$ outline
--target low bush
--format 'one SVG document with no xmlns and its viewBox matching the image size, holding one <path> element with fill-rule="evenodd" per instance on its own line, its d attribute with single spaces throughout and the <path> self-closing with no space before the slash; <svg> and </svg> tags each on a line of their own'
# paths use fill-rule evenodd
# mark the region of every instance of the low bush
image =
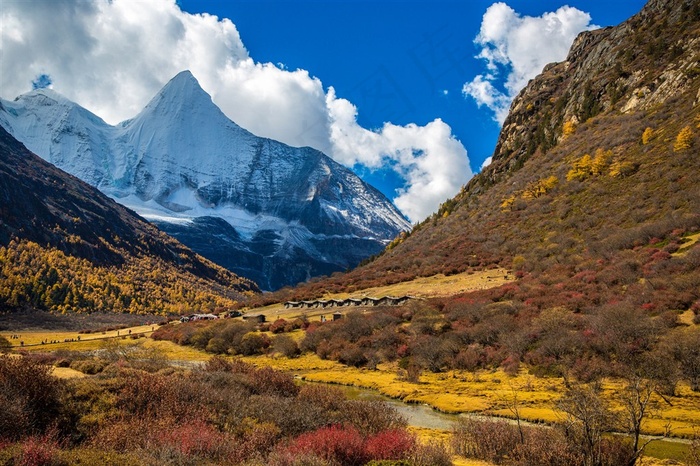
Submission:
<svg viewBox="0 0 700 466">
<path fill-rule="evenodd" d="M 266 466 L 328 466 L 330 462 L 310 452 L 300 453 L 292 453 L 286 450 L 273 451 L 268 457 L 266 462 Z"/>
<path fill-rule="evenodd" d="M 0 356 L 0 439 L 14 440 L 29 435 L 39 435 L 44 433 L 48 427 L 57 422 L 61 417 L 61 399 L 64 389 L 64 384 L 51 375 L 52 367 L 24 357 L 18 357 Z"/>
<path fill-rule="evenodd" d="M 452 455 L 445 445 L 442 442 L 435 441 L 422 444 L 417 444 L 411 453 L 408 459 L 408 463 L 412 466 L 452 466 Z"/>
<path fill-rule="evenodd" d="M 466 457 L 479 459 L 497 464 L 502 464 L 521 442 L 521 437 L 517 427 L 512 425 L 505 421 L 461 419 L 454 428 L 452 439 L 452 447 L 456 454 Z"/>
<path fill-rule="evenodd" d="M 629 464 L 634 456 L 629 439 L 613 437 L 600 439 L 589 449 L 585 440 L 569 425 L 567 429 L 561 426 L 547 427 L 521 427 L 501 421 L 466 419 L 459 422 L 453 431 L 452 446 L 454 452 L 465 457 L 478 459 L 499 465 L 518 466 L 567 466 L 577 464 L 594 464 L 600 466 L 616 466 Z"/>
<path fill-rule="evenodd" d="M 245 362 L 238 358 L 227 358 L 220 356 L 211 357 L 205 364 L 204 370 L 208 372 L 228 372 L 242 374 L 246 374 L 255 370 L 255 367 Z"/>
<path fill-rule="evenodd" d="M 88 360 L 82 360 L 72 361 L 68 366 L 73 369 L 81 372 L 85 374 L 92 375 L 97 374 L 103 371 L 108 364 L 107 362 L 102 360 L 96 359 L 92 359 Z"/>
<path fill-rule="evenodd" d="M 79 447 L 69 450 L 62 451 L 59 458 L 66 463 L 70 465 L 89 465 L 112 466 L 121 466 L 125 465 L 134 466 L 149 466 L 147 459 L 143 454 L 129 453 L 118 453 L 113 451 L 96 449 L 96 448 Z"/>
<path fill-rule="evenodd" d="M 366 439 L 364 448 L 368 456 L 376 460 L 398 460 L 407 457 L 413 450 L 416 445 L 415 438 L 405 430 L 401 429 L 393 429 L 380 432 Z"/>
<path fill-rule="evenodd" d="M 48 442 L 43 438 L 30 437 L 21 444 L 21 453 L 16 463 L 19 466 L 62 466 L 65 464 L 58 457 L 59 448 L 57 443 L 53 442 Z"/>
<path fill-rule="evenodd" d="M 273 341 L 273 347 L 274 351 L 279 353 L 283 355 L 288 358 L 294 358 L 300 355 L 301 351 L 297 343 L 290 336 L 286 335 L 277 335 Z"/>
<path fill-rule="evenodd" d="M 351 425 L 360 431 L 370 435 L 374 435 L 384 431 L 396 429 L 402 429 L 406 427 L 406 419 L 390 406 L 385 403 L 378 401 L 369 401 L 345 400 L 342 405 L 339 414 L 339 421 L 344 424 Z"/>
<path fill-rule="evenodd" d="M 335 425 L 304 434 L 298 437 L 287 447 L 287 451 L 292 454 L 306 454 L 310 453 L 329 462 L 333 462 L 342 466 L 362 466 L 370 459 L 364 449 L 364 442 L 359 432 L 354 428 Z"/>
<path fill-rule="evenodd" d="M 113 362 L 99 377 L 83 378 L 63 382 L 50 376 L 51 367 L 20 357 L 0 357 L 0 464 L 54 465 L 71 464 L 182 464 L 265 464 L 312 466 L 321 464 L 360 465 L 372 459 L 405 459 L 415 451 L 413 438 L 405 430 L 405 421 L 389 406 L 379 402 L 349 401 L 337 390 L 323 386 L 297 385 L 292 376 L 269 368 L 258 369 L 235 358 L 213 357 L 200 369 L 189 371 L 173 368 L 152 373 L 137 368 L 130 354 Z M 72 364 L 85 370 L 96 360 L 76 359 Z M 309 444 L 322 446 L 315 450 L 307 448 Z"/>
<path fill-rule="evenodd" d="M 293 397 L 297 395 L 299 391 L 299 387 L 295 383 L 292 375 L 275 370 L 268 367 L 264 367 L 252 371 L 248 373 L 248 379 L 255 393 L 260 394 L 281 396 L 282 397 Z"/>
</svg>

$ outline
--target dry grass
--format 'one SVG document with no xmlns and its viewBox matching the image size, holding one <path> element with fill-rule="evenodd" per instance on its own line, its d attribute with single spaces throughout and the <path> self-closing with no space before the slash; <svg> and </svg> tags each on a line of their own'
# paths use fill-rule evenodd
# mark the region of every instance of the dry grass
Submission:
<svg viewBox="0 0 700 466">
<path fill-rule="evenodd" d="M 135 335 L 140 335 L 149 336 L 156 327 L 152 325 L 142 325 L 118 330 L 81 334 L 76 331 L 34 331 L 34 330 L 18 332 L 1 332 L 0 334 L 8 339 L 15 349 L 22 347 L 20 342 L 24 342 L 23 348 L 29 351 L 37 350 L 46 351 L 53 351 L 59 349 L 91 350 L 97 349 L 100 340 Z M 18 339 L 9 339 L 13 334 L 17 334 L 21 337 Z M 55 341 L 59 343 L 49 343 L 41 345 L 42 341 L 47 342 L 51 342 Z"/>
<path fill-rule="evenodd" d="M 15 349 L 20 349 L 19 342 L 24 341 L 25 345 L 21 350 L 31 352 L 49 352 L 59 350 L 67 350 L 85 352 L 103 349 L 105 342 L 109 340 L 115 341 L 124 346 L 138 346 L 148 349 L 156 349 L 169 360 L 175 362 L 202 362 L 208 360 L 212 355 L 203 351 L 187 346 L 182 346 L 169 341 L 156 341 L 149 338 L 130 338 L 127 330 L 132 330 L 132 335 L 147 335 L 151 333 L 152 325 L 127 328 L 119 331 L 119 337 L 116 330 L 104 333 L 100 332 L 91 334 L 80 334 L 81 340 L 77 341 L 78 332 L 53 332 L 49 331 L 21 333 L 21 340 L 11 340 Z M 54 368 L 54 374 L 60 378 L 68 378 L 78 376 L 75 371 L 65 368 Z M 46 344 L 42 345 L 40 341 L 50 341 L 62 339 L 60 343 Z M 63 339 L 74 340 L 64 342 Z"/>
<path fill-rule="evenodd" d="M 679 323 L 690 326 L 695 325 L 693 320 L 694 320 L 695 315 L 693 311 L 692 310 L 688 310 L 679 315 L 678 320 Z"/>
<path fill-rule="evenodd" d="M 182 346 L 170 341 L 156 341 L 149 338 L 149 339 L 140 340 L 140 343 L 143 347 L 148 349 L 153 348 L 159 350 L 168 360 L 173 361 L 200 362 L 206 361 L 212 357 L 212 355 L 203 351 L 187 346 Z"/>
<path fill-rule="evenodd" d="M 700 241 L 700 232 L 685 237 L 686 242 L 683 243 L 680 250 L 672 254 L 672 256 L 682 256 L 686 254 L 690 249 L 693 245 Z"/>
<path fill-rule="evenodd" d="M 87 377 L 87 375 L 77 370 L 66 367 L 54 367 L 52 373 L 56 377 L 60 379 L 70 379 Z"/>
<path fill-rule="evenodd" d="M 431 297 L 450 296 L 461 293 L 500 286 L 510 280 L 514 280 L 514 276 L 505 269 L 500 268 L 475 272 L 470 272 L 447 276 L 440 274 L 429 277 L 421 277 L 410 281 L 379 287 L 370 288 L 351 293 L 329 294 L 322 297 L 326 299 L 333 298 L 342 299 L 354 296 L 383 296 L 387 295 L 394 296 L 410 295 L 422 297 Z"/>
<path fill-rule="evenodd" d="M 351 297 L 371 296 L 375 297 L 388 296 L 398 296 L 409 295 L 424 298 L 450 296 L 466 292 L 497 287 L 515 279 L 506 269 L 499 268 L 484 271 L 470 272 L 447 276 L 440 274 L 429 277 L 421 277 L 414 280 L 380 287 L 375 287 L 361 290 L 351 293 L 324 294 L 320 299 L 345 299 Z M 293 319 L 304 315 L 310 320 L 320 320 L 321 315 L 328 315 L 334 311 L 327 309 L 310 309 L 302 311 L 298 309 L 285 309 L 283 304 L 276 304 L 248 311 L 254 314 L 264 314 L 270 321 L 278 318 Z"/>
<path fill-rule="evenodd" d="M 479 460 L 469 459 L 457 456 L 454 456 L 452 462 L 453 460 L 453 466 L 491 466 L 495 463 L 491 463 Z"/>
<path fill-rule="evenodd" d="M 442 442 L 449 445 L 450 439 L 451 441 L 452 432 L 448 430 L 432 429 L 416 427 L 408 427 L 409 432 L 413 433 L 421 443 L 438 442 Z M 485 461 L 470 459 L 455 455 L 452 459 L 454 466 L 491 466 L 495 463 L 490 463 Z"/>
</svg>

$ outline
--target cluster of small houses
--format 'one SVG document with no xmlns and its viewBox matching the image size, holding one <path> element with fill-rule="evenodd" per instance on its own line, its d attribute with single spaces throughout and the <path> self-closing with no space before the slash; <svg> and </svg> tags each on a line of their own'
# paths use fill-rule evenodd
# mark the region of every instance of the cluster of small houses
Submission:
<svg viewBox="0 0 700 466">
<path fill-rule="evenodd" d="M 302 309 L 334 308 L 347 307 L 351 307 L 396 306 L 401 305 L 416 297 L 405 295 L 400 297 L 386 296 L 380 298 L 370 297 L 339 299 L 296 301 L 288 301 L 284 304 L 287 309 L 295 308 Z M 264 323 L 266 319 L 264 315 L 260 314 L 243 314 L 239 311 L 231 311 L 223 315 L 226 317 L 242 317 L 243 320 Z M 210 320 L 219 319 L 220 316 L 213 314 L 195 314 L 179 318 L 181 322 L 191 322 L 203 320 Z M 333 313 L 333 320 L 337 320 L 343 317 L 340 312 Z M 322 315 L 322 321 L 326 320 Z"/>
<path fill-rule="evenodd" d="M 191 322 L 203 320 L 215 320 L 221 318 L 219 315 L 213 314 L 193 314 L 188 316 L 184 316 L 180 318 L 180 322 Z M 239 311 L 233 310 L 235 311 L 230 311 L 222 316 L 226 318 L 243 316 L 241 315 L 243 314 Z"/>
<path fill-rule="evenodd" d="M 386 296 L 380 298 L 370 297 L 339 299 L 320 300 L 300 301 L 289 301 L 285 302 L 285 308 L 307 308 L 305 309 L 320 308 L 349 307 L 358 306 L 372 307 L 373 306 L 396 306 L 401 305 L 411 299 L 416 299 L 413 297 L 405 295 L 400 297 Z"/>
</svg>

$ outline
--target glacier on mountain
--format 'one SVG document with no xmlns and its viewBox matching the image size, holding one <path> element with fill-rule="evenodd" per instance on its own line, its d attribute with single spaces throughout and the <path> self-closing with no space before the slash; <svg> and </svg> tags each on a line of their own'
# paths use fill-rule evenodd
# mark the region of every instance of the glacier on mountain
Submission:
<svg viewBox="0 0 700 466">
<path fill-rule="evenodd" d="M 369 255 L 377 253 L 401 231 L 409 229 L 409 223 L 385 196 L 324 154 L 309 147 L 295 148 L 276 141 L 255 136 L 226 117 L 187 70 L 173 78 L 135 118 L 112 127 L 92 113 L 49 89 L 34 90 L 12 101 L 0 100 L 0 124 L 32 151 L 58 167 L 82 179 L 156 224 L 201 254 L 242 275 L 257 281 L 262 289 L 274 289 L 304 281 L 313 276 L 350 268 Z"/>
</svg>

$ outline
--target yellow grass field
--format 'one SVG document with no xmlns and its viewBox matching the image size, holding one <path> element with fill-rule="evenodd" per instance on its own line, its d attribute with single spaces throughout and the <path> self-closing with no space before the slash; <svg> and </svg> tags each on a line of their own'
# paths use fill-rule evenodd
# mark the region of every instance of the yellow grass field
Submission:
<svg viewBox="0 0 700 466">
<path fill-rule="evenodd" d="M 60 349 L 69 349 L 81 351 L 85 351 L 97 349 L 101 340 L 112 338 L 128 338 L 132 336 L 149 336 L 157 327 L 153 325 L 143 325 L 110 331 L 85 334 L 81 334 L 76 331 L 33 331 L 11 332 L 0 332 L 0 335 L 8 339 L 15 349 L 20 348 L 30 351 L 40 350 L 41 351 L 54 351 Z M 10 338 L 17 334 L 19 338 Z"/>
<path fill-rule="evenodd" d="M 515 419 L 513 408 L 517 407 L 521 419 L 532 422 L 552 423 L 563 420 L 562 414 L 555 409 L 556 401 L 566 389 L 561 378 L 537 378 L 523 370 L 516 376 L 511 376 L 500 370 L 472 372 L 450 371 L 446 373 L 423 373 L 418 384 L 402 380 L 394 365 L 380 364 L 377 370 L 359 369 L 345 366 L 337 362 L 322 360 L 315 355 L 307 354 L 295 359 L 277 358 L 262 356 L 243 358 L 248 362 L 260 366 L 269 366 L 296 374 L 300 378 L 306 381 L 345 385 L 376 390 L 382 394 L 409 403 L 425 404 L 445 413 L 473 413 Z M 657 399 L 658 408 L 653 417 L 647 420 L 644 426 L 644 433 L 651 435 L 663 435 L 668 424 L 671 428 L 671 436 L 690 437 L 695 435 L 700 425 L 700 393 L 692 392 L 686 385 L 679 385 L 678 396 L 672 398 L 672 407 Z M 602 384 L 605 397 L 621 410 L 618 400 L 621 387 L 621 382 L 612 381 Z"/>
</svg>

